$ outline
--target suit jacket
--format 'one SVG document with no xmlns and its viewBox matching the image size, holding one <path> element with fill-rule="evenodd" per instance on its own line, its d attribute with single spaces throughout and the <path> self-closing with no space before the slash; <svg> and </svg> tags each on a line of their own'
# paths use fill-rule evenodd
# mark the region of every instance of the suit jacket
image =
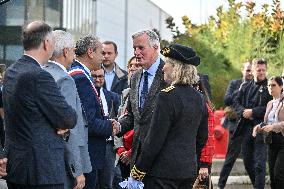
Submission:
<svg viewBox="0 0 284 189">
<path fill-rule="evenodd" d="M 110 91 L 114 92 L 120 95 L 122 94 L 122 91 L 128 87 L 128 79 L 127 75 L 128 75 L 126 71 L 121 69 L 115 62 L 115 74 L 112 84 L 111 89 Z M 106 89 L 106 84 L 104 84 L 104 88 Z"/>
<path fill-rule="evenodd" d="M 79 96 L 77 90 L 76 85 L 72 77 L 65 71 L 59 66 L 52 62 L 48 62 L 48 64 L 44 66 L 44 69 L 52 75 L 61 91 L 61 93 L 65 98 L 68 104 L 73 107 L 76 111 L 78 119 L 75 127 L 70 130 L 70 134 L 68 142 L 65 143 L 65 155 L 66 159 L 67 169 L 70 174 L 69 175 L 74 178 L 84 173 L 88 173 L 92 169 L 88 151 L 88 142 L 87 138 L 88 134 L 88 129 L 86 126 L 86 122 L 84 117 L 83 117 L 81 104 Z"/>
<path fill-rule="evenodd" d="M 105 89 L 103 89 L 103 90 L 106 100 L 108 106 L 109 114 L 110 119 L 111 118 L 117 118 L 118 113 L 118 109 L 120 105 L 120 101 L 119 96 L 117 93 L 112 92 Z"/>
<path fill-rule="evenodd" d="M 164 90 L 158 95 L 153 115 L 148 134 L 142 146 L 142 151 L 138 158 L 136 165 L 137 169 L 146 173 L 147 175 L 162 178 L 174 179 L 195 178 L 197 171 L 196 163 L 197 165 L 196 154 L 200 154 L 200 153 L 207 140 L 208 132 L 208 114 L 205 100 L 201 94 L 192 87 L 187 85 L 175 85 L 175 88 L 171 90 Z"/>
<path fill-rule="evenodd" d="M 27 185 L 63 184 L 65 176 L 64 151 L 64 141 L 56 132 L 57 128 L 64 129 L 70 129 L 75 126 L 77 119 L 76 112 L 67 103 L 62 95 L 53 78 L 49 73 L 42 69 L 38 63 L 32 58 L 24 54 L 17 62 L 9 67 L 5 73 L 3 91 L 3 97 L 6 131 L 6 141 L 5 148 L 7 152 L 8 161 L 7 168 L 8 175 L 7 180 L 13 183 Z"/>
<path fill-rule="evenodd" d="M 144 108 L 139 112 L 139 87 L 141 78 L 143 73 L 142 69 L 138 70 L 131 78 L 130 86 L 129 101 L 127 107 L 128 113 L 118 120 L 121 124 L 121 133 L 117 136 L 121 136 L 129 130 L 134 129 L 134 134 L 132 146 L 132 155 L 131 166 L 133 166 L 136 160 L 138 154 L 144 142 L 147 133 L 149 129 L 150 124 L 153 113 L 155 103 L 157 96 L 161 89 L 165 88 L 166 82 L 164 81 L 162 67 L 163 69 L 164 62 L 161 60 L 157 70 L 152 84 L 150 88 L 146 99 L 144 103 Z"/>
<path fill-rule="evenodd" d="M 91 162 L 93 169 L 99 169 L 103 168 L 104 164 L 106 145 L 106 139 L 112 135 L 112 126 L 111 121 L 107 120 L 107 118 L 102 114 L 102 110 L 101 105 L 95 90 L 96 90 L 91 77 L 85 70 L 84 72 L 84 68 L 78 61 L 74 61 L 70 70 L 69 73 L 71 75 L 75 82 L 79 96 L 81 100 L 82 107 L 85 114 L 88 127 L 88 144 Z"/>
<path fill-rule="evenodd" d="M 226 91 L 224 98 L 224 104 L 227 106 L 231 106 L 231 108 L 233 108 L 232 106 L 237 95 L 241 85 L 243 81 L 242 79 L 231 80 Z M 232 134 L 235 130 L 237 126 L 237 120 L 235 119 L 233 120 L 228 118 L 228 116 L 227 115 L 223 124 L 224 129 L 225 127 L 226 129 L 227 127 Z"/>
</svg>

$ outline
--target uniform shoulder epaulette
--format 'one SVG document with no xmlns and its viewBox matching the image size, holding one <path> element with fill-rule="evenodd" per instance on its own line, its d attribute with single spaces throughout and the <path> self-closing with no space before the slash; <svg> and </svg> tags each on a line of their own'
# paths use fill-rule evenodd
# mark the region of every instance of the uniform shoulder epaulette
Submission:
<svg viewBox="0 0 284 189">
<path fill-rule="evenodd" d="M 172 86 L 170 86 L 166 88 L 161 90 L 163 92 L 168 92 L 174 89 L 175 87 L 171 85 Z"/>
</svg>

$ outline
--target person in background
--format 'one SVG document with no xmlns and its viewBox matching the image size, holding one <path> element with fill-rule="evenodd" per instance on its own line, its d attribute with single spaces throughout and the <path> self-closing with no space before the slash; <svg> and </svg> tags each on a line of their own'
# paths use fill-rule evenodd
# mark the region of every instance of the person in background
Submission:
<svg viewBox="0 0 284 189">
<path fill-rule="evenodd" d="M 281 77 L 271 77 L 268 81 L 268 88 L 269 94 L 274 98 L 268 102 L 264 119 L 262 123 L 255 126 L 253 132 L 253 137 L 256 137 L 257 133 L 265 133 L 265 141 L 268 146 L 268 154 L 269 170 L 270 178 L 271 184 L 270 182 L 271 189 L 283 189 L 284 187 L 284 127 L 284 103 L 283 86 L 283 82 Z"/>
<path fill-rule="evenodd" d="M 116 136 L 116 142 L 117 154 L 119 159 L 118 164 L 120 168 L 122 178 L 125 179 L 129 177 L 130 173 L 130 164 L 132 148 L 132 142 L 133 138 L 134 130 L 129 131 L 122 136 L 124 137 L 118 138 Z M 118 117 L 122 116 L 127 113 L 127 109 L 126 109 L 128 101 L 129 101 L 129 92 L 130 88 L 126 88 L 122 93 L 121 100 L 121 104 L 119 108 L 119 112 Z M 127 66 L 128 70 L 128 83 L 129 83 L 132 76 L 137 70 L 142 68 L 135 58 L 135 56 L 134 56 L 129 59 Z"/>
<path fill-rule="evenodd" d="M 251 62 L 252 61 L 244 62 L 241 70 L 242 74 L 242 78 L 230 81 L 224 97 L 224 103 L 227 107 L 225 109 L 226 113 L 226 117 L 224 122 L 223 125 L 224 128 L 228 128 L 229 132 L 228 150 L 227 151 L 225 160 L 223 166 L 221 170 L 219 179 L 218 184 L 219 189 L 224 189 L 226 183 L 234 164 L 238 157 L 241 151 L 242 138 L 242 134 L 238 136 L 233 139 L 233 133 L 234 133 L 237 126 L 237 117 L 235 109 L 233 108 L 233 104 L 239 90 L 242 84 L 248 82 L 252 79 L 253 79 Z"/>
<path fill-rule="evenodd" d="M 264 117 L 267 104 L 272 98 L 268 92 L 266 75 L 267 75 L 267 61 L 261 58 L 257 58 L 252 60 L 252 71 L 254 79 L 250 81 L 243 84 L 240 89 L 235 100 L 234 107 L 237 113 L 238 119 L 238 124 L 233 136 L 233 138 L 241 135 L 243 138 L 242 146 L 243 158 L 244 165 L 247 172 L 254 187 L 258 189 L 264 189 L 265 185 L 266 165 L 267 153 L 267 149 L 264 143 L 262 134 L 257 135 L 255 138 L 252 136 L 253 128 L 256 125 L 262 122 Z"/>
<path fill-rule="evenodd" d="M 104 88 L 105 88 L 109 91 L 111 91 L 121 95 L 122 91 L 127 88 L 128 85 L 127 80 L 127 72 L 119 67 L 115 61 L 116 57 L 117 59 L 118 51 L 117 46 L 115 42 L 111 41 L 105 41 L 102 43 L 103 51 L 103 67 L 105 71 L 105 81 Z"/>
<path fill-rule="evenodd" d="M 199 184 L 201 185 L 205 185 L 208 189 L 210 185 L 212 187 L 209 189 L 213 189 L 213 185 L 210 179 L 211 170 L 212 164 L 212 160 L 214 153 L 215 149 L 214 130 L 214 120 L 213 105 L 205 88 L 201 80 L 199 80 L 197 87 L 196 86 L 197 90 L 203 94 L 206 101 L 206 103 L 208 114 L 208 137 L 207 141 L 205 145 L 201 151 L 201 154 L 197 154 L 198 164 L 198 174 Z"/>
<path fill-rule="evenodd" d="M 102 69 L 97 70 L 93 70 L 91 71 L 91 75 L 94 79 L 95 86 L 98 92 L 103 108 L 105 116 L 106 115 L 110 118 L 116 118 L 118 110 L 120 103 L 119 95 L 116 93 L 106 90 L 103 86 L 105 82 L 105 78 L 104 80 L 105 74 L 104 69 L 100 68 Z M 115 160 L 116 154 L 114 148 L 114 141 L 112 136 L 106 140 L 106 150 L 104 166 L 102 169 L 98 170 L 97 175 L 97 188 L 100 189 L 111 189 L 113 184 L 115 169 Z"/>
</svg>

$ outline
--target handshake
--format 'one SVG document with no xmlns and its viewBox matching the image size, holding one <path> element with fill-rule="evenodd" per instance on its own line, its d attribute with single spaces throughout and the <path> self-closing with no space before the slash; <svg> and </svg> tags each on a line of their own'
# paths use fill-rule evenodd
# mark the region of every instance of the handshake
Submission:
<svg viewBox="0 0 284 189">
<path fill-rule="evenodd" d="M 121 130 L 121 126 L 119 122 L 118 121 L 114 119 L 110 119 L 110 120 L 112 124 L 112 136 L 114 136 L 118 134 Z"/>
</svg>

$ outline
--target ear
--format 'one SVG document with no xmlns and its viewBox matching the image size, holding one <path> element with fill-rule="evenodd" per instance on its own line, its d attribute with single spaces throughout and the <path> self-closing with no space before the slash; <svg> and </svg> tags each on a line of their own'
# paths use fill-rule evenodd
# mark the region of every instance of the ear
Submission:
<svg viewBox="0 0 284 189">
<path fill-rule="evenodd" d="M 43 46 L 44 50 L 47 50 L 48 46 L 48 40 L 46 38 L 43 42 Z"/>
<path fill-rule="evenodd" d="M 68 53 L 69 53 L 67 48 L 64 48 L 63 51 L 63 55 L 66 59 Z"/>
<path fill-rule="evenodd" d="M 95 57 L 93 55 L 93 51 L 94 53 L 93 49 L 89 48 L 88 47 L 87 54 L 90 58 L 91 58 Z"/>
</svg>

